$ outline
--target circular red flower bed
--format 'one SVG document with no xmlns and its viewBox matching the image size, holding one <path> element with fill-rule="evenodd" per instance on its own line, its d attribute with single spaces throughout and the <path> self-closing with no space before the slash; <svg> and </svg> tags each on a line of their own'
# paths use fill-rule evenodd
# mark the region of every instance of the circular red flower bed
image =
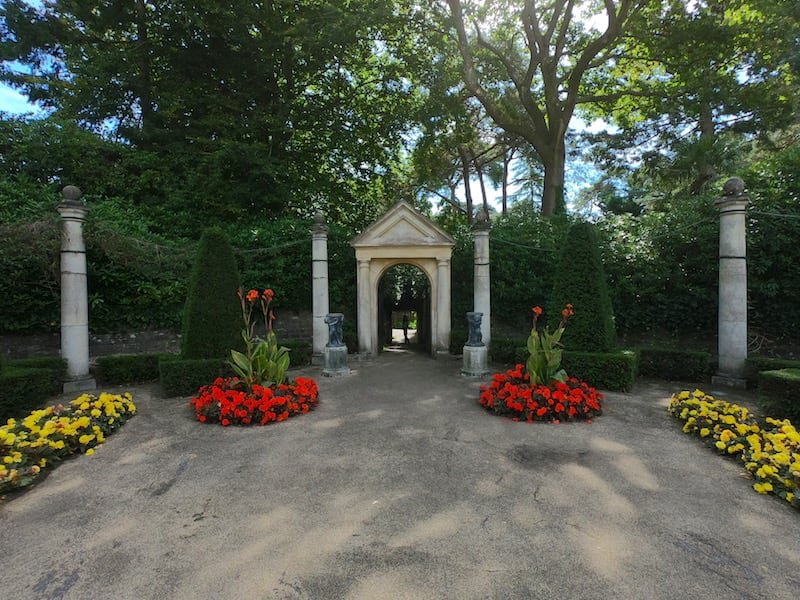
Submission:
<svg viewBox="0 0 800 600">
<path fill-rule="evenodd" d="M 482 406 L 500 416 L 506 416 L 518 421 L 546 421 L 555 422 L 581 420 L 586 420 L 603 413 L 600 402 L 603 397 L 596 389 L 583 382 L 571 377 L 564 382 L 555 382 L 550 385 L 530 386 L 530 376 L 524 371 L 524 365 L 519 364 L 504 373 L 496 373 L 488 386 L 482 386 L 479 401 Z"/>
<path fill-rule="evenodd" d="M 271 387 L 254 386 L 250 389 L 237 378 L 217 378 L 213 384 L 201 387 L 197 395 L 190 400 L 199 421 L 207 423 L 219 423 L 224 426 L 235 425 L 265 425 L 272 422 L 279 422 L 299 414 L 304 414 L 316 407 L 318 400 L 318 387 L 314 379 L 299 377 L 293 382 Z"/>
</svg>

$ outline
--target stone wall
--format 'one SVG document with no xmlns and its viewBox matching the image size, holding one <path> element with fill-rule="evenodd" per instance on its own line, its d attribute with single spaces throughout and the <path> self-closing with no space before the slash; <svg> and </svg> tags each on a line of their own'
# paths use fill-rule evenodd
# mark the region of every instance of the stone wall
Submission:
<svg viewBox="0 0 800 600">
<path fill-rule="evenodd" d="M 91 357 L 115 354 L 129 354 L 159 352 L 178 352 L 180 345 L 180 332 L 165 330 L 148 330 L 136 332 L 104 334 L 90 334 L 89 345 Z M 0 355 L 5 358 L 24 358 L 38 356 L 51 356 L 60 354 L 60 334 L 0 334 Z M 312 313 L 308 311 L 287 311 L 279 314 L 274 324 L 279 340 L 293 340 L 306 339 L 310 341 L 312 336 Z"/>
</svg>

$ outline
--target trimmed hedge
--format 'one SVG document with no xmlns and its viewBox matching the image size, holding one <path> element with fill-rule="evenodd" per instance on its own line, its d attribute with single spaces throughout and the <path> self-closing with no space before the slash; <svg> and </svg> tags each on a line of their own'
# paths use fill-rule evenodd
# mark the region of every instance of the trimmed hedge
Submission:
<svg viewBox="0 0 800 600">
<path fill-rule="evenodd" d="M 565 351 L 562 356 L 562 365 L 569 376 L 576 377 L 599 389 L 614 391 L 631 391 L 636 378 L 638 362 L 638 353 L 634 351 L 620 351 L 608 353 L 601 353 Z"/>
<path fill-rule="evenodd" d="M 233 371 L 224 359 L 196 359 L 170 358 L 159 361 L 159 373 L 162 390 L 165 397 L 188 396 L 195 395 L 200 387 L 211 383 L 218 377 L 226 377 L 233 376 Z"/>
<path fill-rule="evenodd" d="M 575 313 L 564 332 L 561 341 L 568 351 L 613 352 L 616 347 L 616 336 L 613 311 L 600 252 L 600 242 L 593 223 L 577 222 L 571 226 L 567 236 L 562 242 L 552 293 L 546 308 L 545 316 L 551 330 L 555 330 L 561 319 L 561 310 L 568 304 L 573 305 Z"/>
<path fill-rule="evenodd" d="M 706 381 L 715 368 L 712 355 L 708 352 L 661 348 L 640 348 L 638 368 L 640 374 L 670 381 L 674 380 L 685 381 Z"/>
<path fill-rule="evenodd" d="M 800 422 L 800 369 L 791 368 L 785 369 L 760 372 L 758 378 L 758 392 L 759 402 L 766 415 L 779 419 L 789 419 L 795 423 Z"/>
<path fill-rule="evenodd" d="M 54 371 L 46 368 L 28 368 L 7 363 L 0 374 L 0 422 L 4 423 L 8 418 L 22 418 L 32 411 L 44 405 L 48 397 L 58 394 L 61 389 L 61 378 L 54 375 Z"/>
<path fill-rule="evenodd" d="M 241 333 L 243 327 L 241 308 L 237 293 L 240 283 L 236 260 L 229 240 L 219 228 L 211 228 L 206 230 L 201 238 L 192 269 L 184 313 L 181 343 L 181 355 L 188 359 L 200 359 L 223 358 L 229 355 L 231 347 L 241 351 L 243 344 Z"/>
<path fill-rule="evenodd" d="M 492 338 L 490 345 L 490 355 L 493 362 L 510 365 L 527 360 L 527 340 L 523 338 Z M 519 348 L 523 348 L 525 355 L 525 359 L 521 361 L 518 360 Z"/>
<path fill-rule="evenodd" d="M 311 364 L 312 352 L 312 346 L 311 342 L 304 340 L 296 340 L 280 341 L 279 339 L 279 345 L 287 347 L 290 351 L 290 367 L 298 367 Z"/>
<path fill-rule="evenodd" d="M 99 383 L 110 385 L 136 384 L 160 379 L 159 364 L 160 360 L 168 360 L 176 355 L 168 353 L 144 353 L 140 354 L 103 356 L 96 358 L 95 375 Z"/>
<path fill-rule="evenodd" d="M 62 390 L 62 385 L 66 375 L 67 365 L 65 360 L 57 356 L 45 356 L 11 360 L 5 361 L 0 374 L 0 422 L 12 417 L 21 417 L 46 403 L 47 398 L 60 394 Z"/>
<path fill-rule="evenodd" d="M 467 330 L 461 329 L 451 329 L 450 333 L 449 352 L 452 355 L 462 355 L 464 346 L 468 339 L 468 334 Z"/>
<path fill-rule="evenodd" d="M 786 369 L 796 369 L 800 368 L 800 360 L 794 360 L 756 356 L 746 358 L 745 376 L 750 386 L 757 386 L 759 379 L 759 373 L 763 371 L 770 371 Z"/>
<path fill-rule="evenodd" d="M 638 374 L 638 351 L 627 350 L 608 353 L 599 353 L 568 351 L 564 351 L 562 355 L 562 366 L 568 375 L 582 380 L 594 387 L 610 391 L 630 391 Z M 515 363 L 525 364 L 528 357 L 527 347 L 518 347 L 515 353 Z"/>
</svg>

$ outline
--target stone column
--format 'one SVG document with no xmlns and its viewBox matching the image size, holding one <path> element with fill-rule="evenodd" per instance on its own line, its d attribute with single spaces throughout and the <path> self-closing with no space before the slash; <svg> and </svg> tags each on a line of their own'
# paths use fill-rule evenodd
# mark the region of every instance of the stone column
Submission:
<svg viewBox="0 0 800 600">
<path fill-rule="evenodd" d="M 358 292 L 358 328 L 359 352 L 362 356 L 372 354 L 371 340 L 372 329 L 377 325 L 371 322 L 371 314 L 370 271 L 370 259 L 358 259 L 357 286 Z"/>
<path fill-rule="evenodd" d="M 329 312 L 328 256 L 327 249 L 327 236 L 328 228 L 322 213 L 317 213 L 314 218 L 314 224 L 311 230 L 312 236 L 312 303 L 313 325 L 312 358 L 312 364 L 322 364 L 324 360 L 324 354 L 328 336 L 328 327 L 325 322 L 326 316 Z"/>
<path fill-rule="evenodd" d="M 745 388 L 746 382 L 743 375 L 747 353 L 747 280 L 746 257 L 746 207 L 750 199 L 744 194 L 745 184 L 740 178 L 732 178 L 725 183 L 722 197 L 716 200 L 715 204 L 720 210 L 718 341 L 719 372 L 713 379 L 713 383 Z"/>
<path fill-rule="evenodd" d="M 489 234 L 490 224 L 488 216 L 482 209 L 477 215 L 473 226 L 474 246 L 474 304 L 473 311 L 483 313 L 481 328 L 483 342 L 486 346 L 490 346 L 491 336 L 490 266 L 489 249 Z"/>
<path fill-rule="evenodd" d="M 62 218 L 61 273 L 61 355 L 67 362 L 67 379 L 63 387 L 64 392 L 70 392 L 95 389 L 96 383 L 89 373 L 88 299 L 86 254 L 82 228 L 89 210 L 81 200 L 82 193 L 80 189 L 74 186 L 65 186 L 61 193 L 62 199 L 57 208 Z"/>
<path fill-rule="evenodd" d="M 437 258 L 437 307 L 436 311 L 437 317 L 437 347 L 433 348 L 434 353 L 439 353 L 444 354 L 449 353 L 449 348 L 451 320 L 450 302 L 451 298 L 450 260 L 445 258 Z"/>
</svg>

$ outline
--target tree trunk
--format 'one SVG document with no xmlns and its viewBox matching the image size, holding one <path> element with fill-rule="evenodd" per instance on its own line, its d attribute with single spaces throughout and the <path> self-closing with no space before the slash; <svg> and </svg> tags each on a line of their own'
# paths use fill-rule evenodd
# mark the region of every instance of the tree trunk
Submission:
<svg viewBox="0 0 800 600">
<path fill-rule="evenodd" d="M 466 150 L 463 146 L 459 145 L 458 149 L 462 170 L 462 178 L 464 183 L 466 204 L 466 209 L 467 223 L 471 226 L 473 219 L 473 202 L 470 184 L 470 171 L 469 167 L 471 160 Z"/>
<path fill-rule="evenodd" d="M 502 215 L 506 216 L 508 205 L 508 195 L 507 191 L 508 185 L 508 178 L 510 166 L 510 162 L 513 160 L 514 148 L 508 148 L 503 155 L 502 193 L 501 199 Z"/>
<path fill-rule="evenodd" d="M 542 207 L 541 211 L 544 216 L 551 216 L 558 213 L 562 213 L 566 212 L 566 208 L 564 196 L 565 162 L 565 146 L 563 138 L 558 142 L 556 142 L 554 149 L 549 156 L 541 156 L 544 169 L 544 184 L 542 198 Z"/>
<path fill-rule="evenodd" d="M 141 119 L 141 140 L 146 146 L 152 142 L 151 130 L 153 125 L 154 107 L 152 97 L 152 82 L 149 35 L 148 31 L 147 10 L 143 0 L 136 0 L 136 21 L 137 31 L 136 54 L 139 70 L 138 93 L 140 101 Z"/>
<path fill-rule="evenodd" d="M 475 168 L 478 176 L 482 197 L 483 210 L 487 216 L 489 213 L 488 201 L 485 184 L 482 168 L 478 164 L 474 163 Z"/>
</svg>

